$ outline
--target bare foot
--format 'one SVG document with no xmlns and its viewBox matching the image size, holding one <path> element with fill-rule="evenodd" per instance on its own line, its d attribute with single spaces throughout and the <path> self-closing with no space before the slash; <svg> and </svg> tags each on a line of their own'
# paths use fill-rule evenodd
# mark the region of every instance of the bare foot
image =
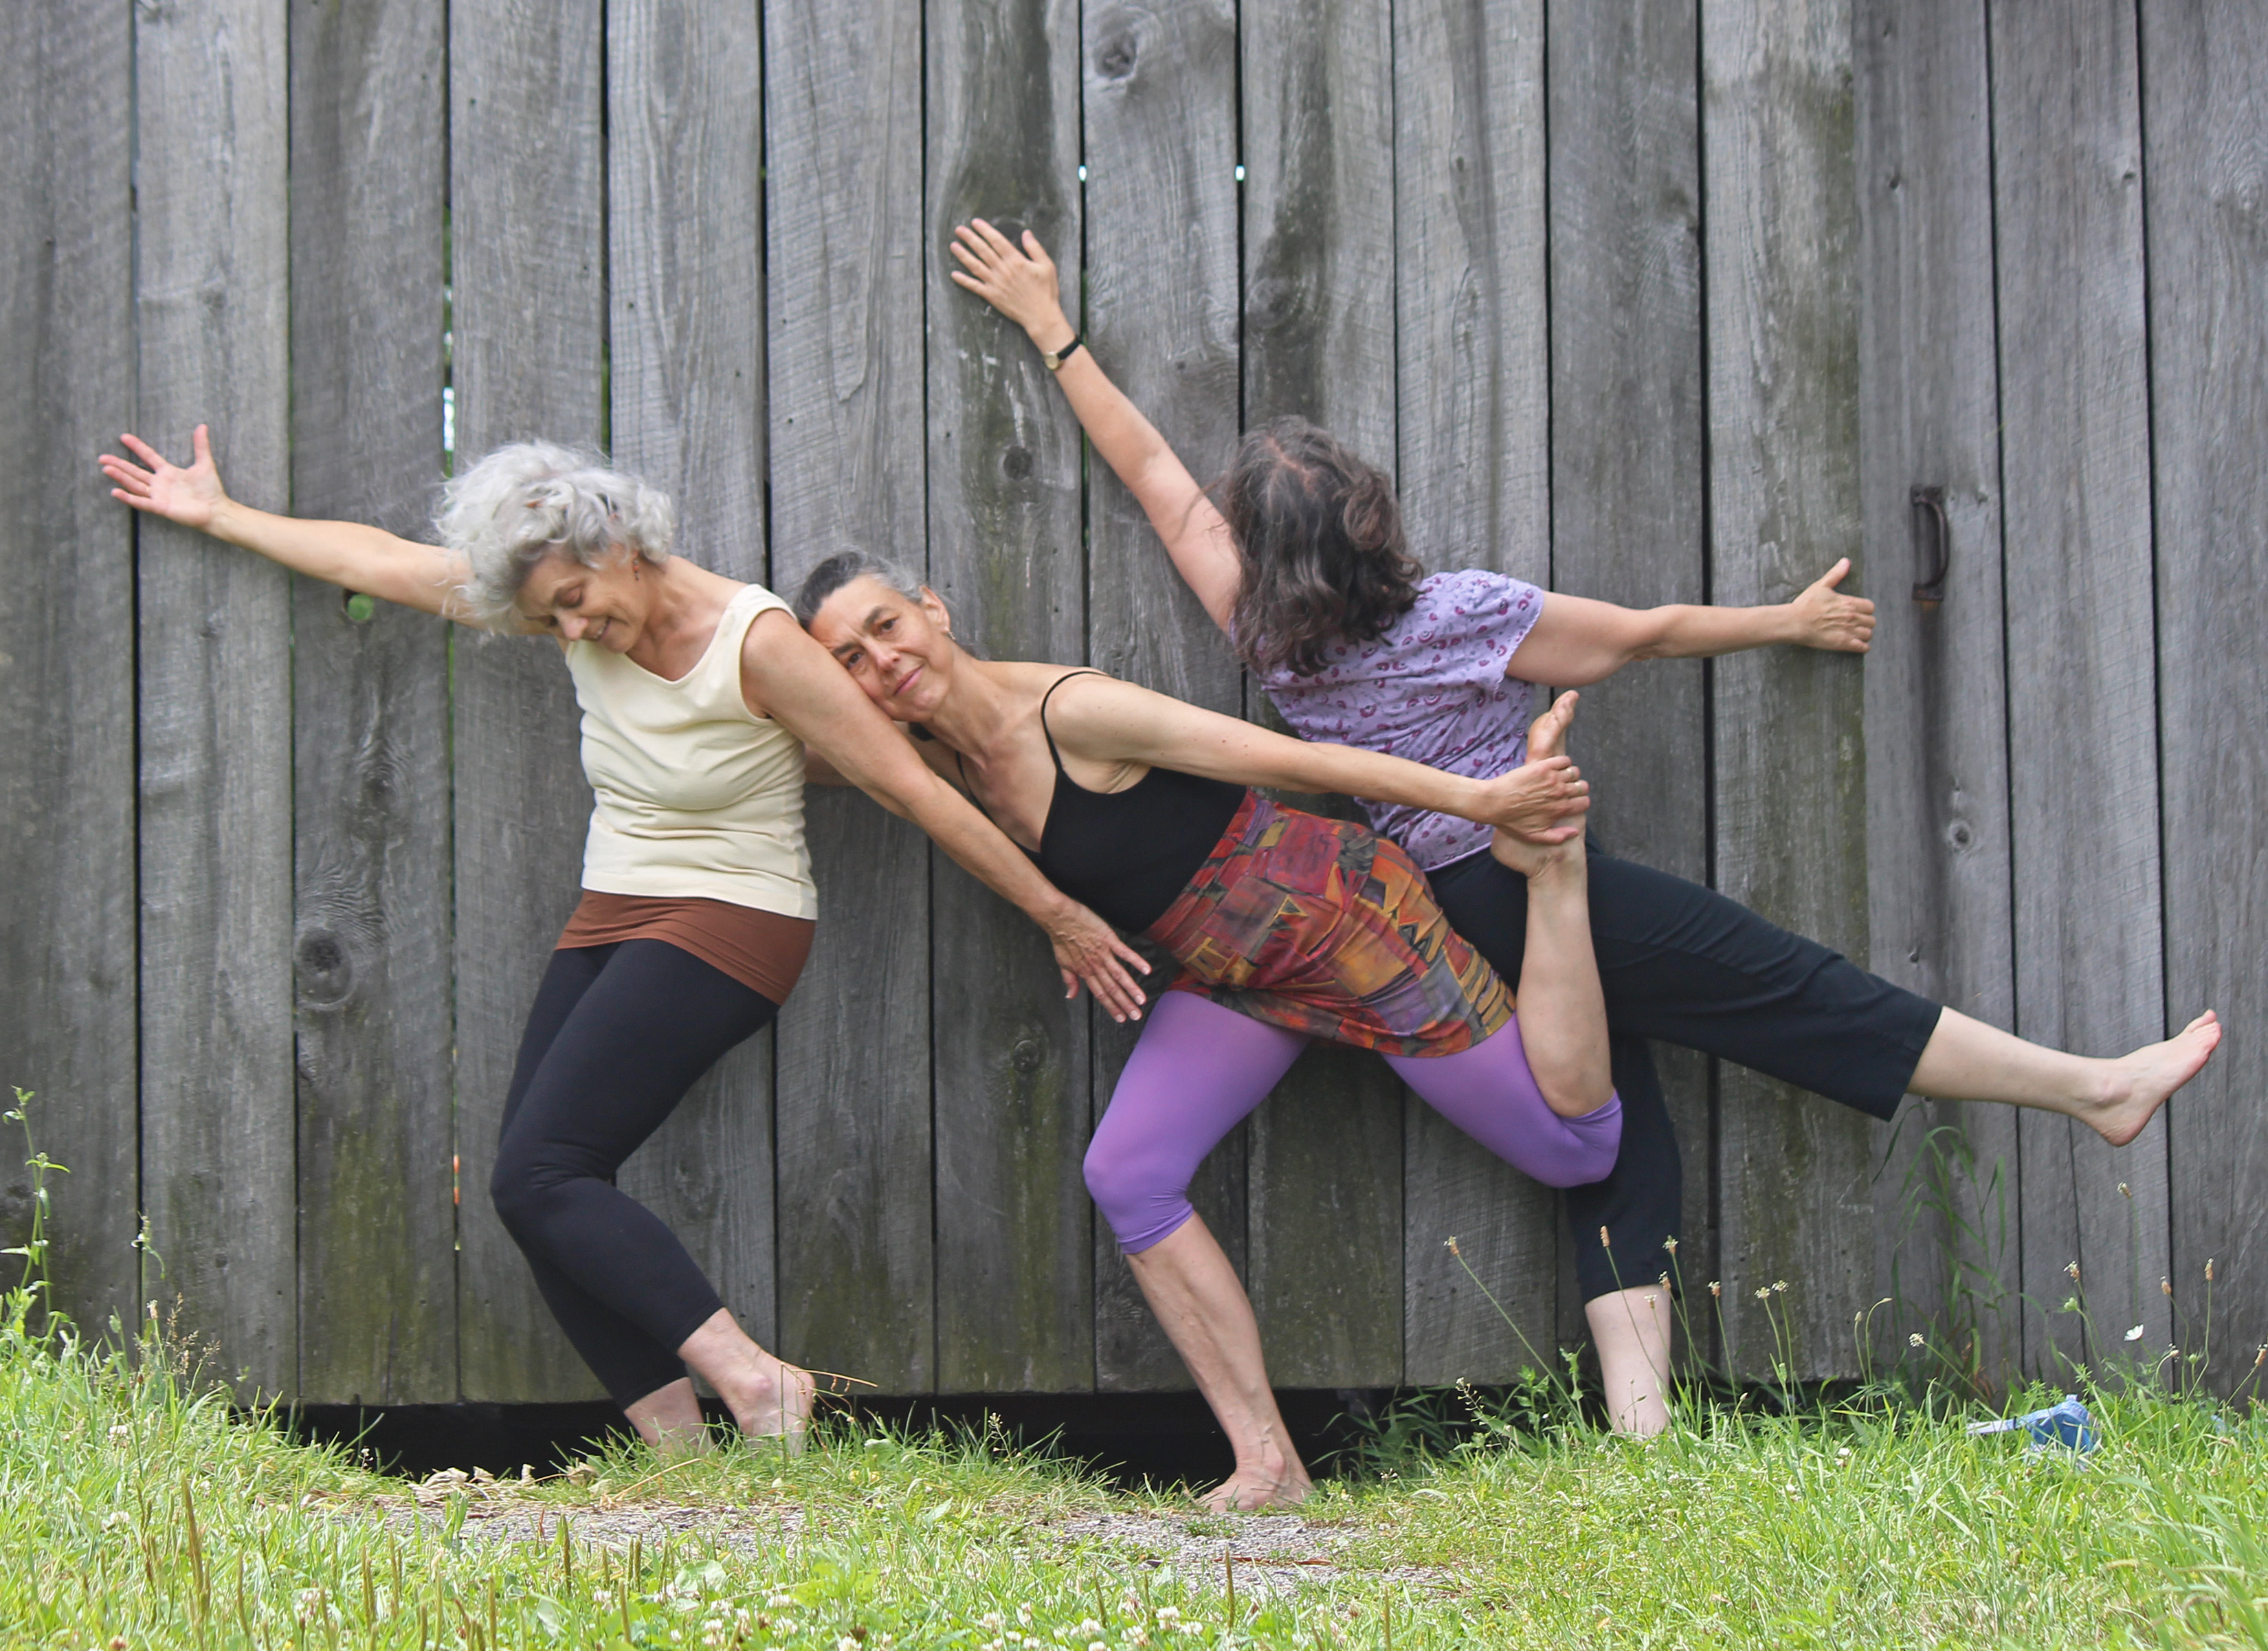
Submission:
<svg viewBox="0 0 2268 1651">
<path fill-rule="evenodd" d="M 2209 1011 L 2194 1019 L 2175 1037 L 2138 1050 L 2107 1064 L 2114 1069 L 2104 1095 L 2084 1117 L 2087 1122 L 2115 1146 L 2124 1146 L 2136 1138 L 2164 1102 L 2201 1069 L 2221 1040 L 2222 1028 L 2214 1012 Z"/>
<path fill-rule="evenodd" d="M 816 1379 L 808 1372 L 765 1353 L 759 1372 L 743 1390 L 731 1397 L 734 1419 L 744 1436 L 782 1439 L 792 1454 L 800 1451 L 813 1411 Z"/>
<path fill-rule="evenodd" d="M 1220 1513 L 1297 1506 L 1313 1492 L 1313 1482 L 1303 1468 L 1296 1465 L 1275 1472 L 1261 1468 L 1241 1469 L 1201 1499 L 1209 1512 Z"/>
</svg>

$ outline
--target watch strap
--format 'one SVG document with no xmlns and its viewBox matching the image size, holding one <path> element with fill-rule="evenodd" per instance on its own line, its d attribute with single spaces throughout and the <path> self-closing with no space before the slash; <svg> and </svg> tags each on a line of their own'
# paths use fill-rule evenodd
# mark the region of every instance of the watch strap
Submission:
<svg viewBox="0 0 2268 1651">
<path fill-rule="evenodd" d="M 1075 332 L 1071 339 L 1057 350 L 1042 350 L 1042 358 L 1044 365 L 1052 372 L 1059 370 L 1062 364 L 1080 347 L 1083 341 L 1080 335 Z"/>
</svg>

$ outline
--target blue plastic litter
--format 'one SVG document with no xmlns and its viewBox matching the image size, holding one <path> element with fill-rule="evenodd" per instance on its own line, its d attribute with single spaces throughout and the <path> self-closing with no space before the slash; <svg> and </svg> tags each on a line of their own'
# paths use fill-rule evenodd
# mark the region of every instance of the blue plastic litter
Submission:
<svg viewBox="0 0 2268 1651">
<path fill-rule="evenodd" d="M 2096 1449 L 2101 1441 L 2089 1412 L 2076 1395 L 2067 1395 L 2056 1405 L 2017 1417 L 1970 1424 L 1966 1431 L 1973 1436 L 2023 1430 L 2029 1436 L 2028 1453 L 2059 1449 L 2083 1456 Z"/>
</svg>

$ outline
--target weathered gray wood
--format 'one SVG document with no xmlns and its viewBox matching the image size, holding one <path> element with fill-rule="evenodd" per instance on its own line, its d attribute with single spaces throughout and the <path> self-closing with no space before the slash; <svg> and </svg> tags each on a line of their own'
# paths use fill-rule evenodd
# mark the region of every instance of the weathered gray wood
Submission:
<svg viewBox="0 0 2268 1651">
<path fill-rule="evenodd" d="M 2132 4 L 2096 0 L 2067 7 L 1993 9 L 1992 28 L 2010 730 L 2018 1030 L 2029 1039 L 2086 1054 L 2112 1054 L 2162 1034 L 2160 850 L 2152 622 L 2150 484 L 2137 47 Z M 2165 1131 L 2161 1120 L 2123 1153 L 2050 1114 L 2022 1117 L 2024 1287 L 2049 1316 L 2027 1312 L 2026 1360 L 2044 1373 L 2052 1347 L 2083 1358 L 2077 1318 L 2053 1312 L 2072 1292 L 2065 1265 L 2079 1262 L 2097 1329 L 2110 1341 L 2140 1323 L 2144 1347 L 2163 1347 L 2171 1317 L 2155 1283 L 2169 1265 Z"/>
<path fill-rule="evenodd" d="M 1878 623 L 1865 671 L 1871 967 L 1880 975 L 1997 1026 L 2014 1025 L 1996 357 L 1994 344 L 1989 94 L 1983 4 L 1941 9 L 1926 26 L 1904 26 L 1891 0 L 1863 0 L 1856 26 L 1862 279 L 1859 418 L 1865 552 Z M 1876 1298 L 1893 1298 L 1878 1351 L 1901 1357 L 1904 1335 L 1926 1327 L 1942 1350 L 2004 1380 L 2018 1362 L 2017 1116 L 2007 1107 L 1910 1102 L 1891 1129 L 1876 1132 L 1887 1156 L 1875 1183 Z M 1931 610 L 1911 597 L 1922 569 L 1910 494 L 1916 484 L 1942 487 L 1952 544 L 1943 604 Z M 1928 1147 L 1936 1130 L 1958 1130 L 1977 1175 L 1937 1176 L 1935 1166 L 1960 1161 Z M 1989 1195 L 1997 1168 L 2006 1198 Z"/>
<path fill-rule="evenodd" d="M 1393 92 L 1390 10 L 1373 0 L 1270 0 L 1241 8 L 1245 217 L 1245 424 L 1296 413 L 1325 426 L 1372 461 L 1390 468 L 1395 459 Z M 1376 1058 L 1342 1049 L 1305 1055 L 1250 1125 L 1248 1279 L 1274 1380 L 1283 1387 L 1392 1384 L 1402 1375 L 1403 1101 L 1401 1087 Z"/>
<path fill-rule="evenodd" d="M 486 1187 L 522 1024 L 558 932 L 576 902 L 590 793 L 581 779 L 572 685 L 550 642 L 460 632 L 454 639 L 452 717 L 455 803 L 456 1015 L 459 1056 L 458 1146 L 462 1158 L 459 1313 L 463 1397 L 476 1400 L 563 1400 L 593 1397 L 599 1390 L 542 1306 L 521 1255 L 492 1214 Z M 600 10 L 596 0 L 538 5 L 525 0 L 458 0 L 450 7 L 453 275 L 457 453 L 467 461 L 508 440 L 534 437 L 593 444 L 605 437 Z"/>
<path fill-rule="evenodd" d="M 300 1337 L 298 1397 L 314 1403 L 433 1404 L 455 1398 L 457 1382 L 453 1135 L 446 622 L 386 604 L 357 623 L 336 587 L 301 579 L 293 588 L 293 851 L 295 863 Z M 297 514 L 372 521 L 409 536 L 424 537 L 441 453 L 446 160 L 446 15 L 433 0 L 388 0 L 383 4 L 303 11 L 291 31 L 291 483 Z"/>
<path fill-rule="evenodd" d="M 1692 5 L 1648 0 L 1636 7 L 1554 7 L 1547 55 L 1550 139 L 1552 585 L 1558 590 L 1636 607 L 1704 600 L 1703 387 L 1696 18 Z M 1653 663 L 1586 689 L 1574 752 L 1594 787 L 1594 828 L 1612 851 L 1696 881 L 1709 878 L 1704 673 L 1697 662 Z M 1660 1047 L 1656 1057 L 1684 1162 L 1683 1277 L 1704 1283 L 1715 1273 L 1709 1065 L 1697 1054 Z M 1562 1330 L 1580 1334 L 1580 1309 L 1569 1290 Z M 1693 1314 L 1705 1343 L 1714 1331 L 1709 1314 Z"/>
<path fill-rule="evenodd" d="M 11 158 L 0 184 L 0 350 L 15 388 L 0 407 L 0 447 L 9 453 L 19 504 L 0 533 L 0 598 L 11 640 L 0 652 L 0 885 L 8 890 L 0 935 L 1 1098 L 18 1086 L 37 1092 L 31 1114 L 37 1145 L 73 1172 L 50 1183 L 50 1270 L 59 1303 L 89 1330 L 135 1315 L 136 1305 L 137 1021 L 133 521 L 92 462 L 135 418 L 131 180 L 133 37 L 123 18 L 89 8 L 17 7 L 0 18 L 0 146 Z M 18 1135 L 0 1136 L 0 1228 L 21 1244 L 33 1211 Z"/>
<path fill-rule="evenodd" d="M 2249 1375 L 2250 1350 L 2268 1340 L 2268 1234 L 2259 1194 L 2267 1168 L 2259 1125 L 2264 1062 L 2254 1028 L 2264 1021 L 2261 959 L 2268 954 L 2268 918 L 2258 900 L 2261 821 L 2268 818 L 2268 759 L 2257 709 L 2268 685 L 2257 628 L 2245 623 L 2268 593 L 2268 483 L 2257 458 L 2268 446 L 2268 47 L 2252 7 L 2223 2 L 2202 6 L 2146 5 L 2142 13 L 2152 376 L 2156 494 L 2160 748 L 2163 758 L 2168 1020 L 2176 1027 L 2209 1006 L 2236 1031 L 2169 1111 L 2173 1280 L 2181 1307 L 2194 1317 L 2205 1300 L 2205 1264 L 2214 1261 L 2214 1383 L 2225 1392 Z"/>
<path fill-rule="evenodd" d="M 143 1139 L 144 1211 L 166 1272 L 144 1279 L 152 1300 L 181 1303 L 181 1327 L 225 1348 L 225 1369 L 244 1395 L 288 1393 L 296 1382 L 291 932 L 291 699 L 288 584 L 281 570 L 242 552 L 152 520 L 142 525 L 138 561 Z M 193 424 L 210 422 L 220 472 L 235 497 L 258 507 L 282 508 L 287 489 L 287 57 L 283 10 L 258 0 L 208 0 L 136 17 L 138 389 L 135 429 L 162 451 L 186 459 Z"/>
<path fill-rule="evenodd" d="M 1079 288 L 1078 8 L 1068 0 L 1032 0 L 1011 9 L 973 0 L 933 0 L 927 11 L 930 573 L 938 591 L 995 658 L 1079 663 L 1085 654 L 1080 444 L 1077 425 L 1022 334 L 949 280 L 946 244 L 954 225 L 977 214 L 1012 230 L 1028 225 L 1049 247 L 1071 294 Z M 1091 1207 L 1078 1172 L 1089 1124 L 1092 1077 L 1086 1006 L 1064 1003 L 1044 940 L 1027 920 L 954 868 L 940 866 L 934 886 L 932 963 L 935 1061 L 938 1381 L 942 1390 L 1087 1389 L 1094 1379 Z"/>
<path fill-rule="evenodd" d="M 611 426 L 615 462 L 670 490 L 679 507 L 678 553 L 737 579 L 765 580 L 764 335 L 760 173 L 762 49 L 755 11 L 660 0 L 632 0 L 610 8 L 607 27 Z M 624 1169 L 621 1185 L 671 1224 L 748 1333 L 770 1342 L 776 1326 L 772 1036 L 765 1033 L 728 1053 Z"/>
<path fill-rule="evenodd" d="M 1395 7 L 1394 18 L 1397 480 L 1411 550 L 1429 570 L 1484 567 L 1543 585 L 1550 578 L 1550 336 L 1545 184 L 1543 10 L 1541 1 L 1429 0 Z"/>
<path fill-rule="evenodd" d="M 1084 330 L 1098 357 L 1203 478 L 1221 467 L 1236 441 L 1239 403 L 1234 7 L 1222 0 L 1163 10 L 1126 0 L 1111 0 L 1083 14 L 1087 303 Z M 1233 653 L 1179 578 L 1131 493 L 1101 463 L 1089 463 L 1088 658 L 1109 673 L 1233 716 L 1241 709 L 1241 678 Z M 1106 1223 L 1095 1220 L 1096 1381 L 1104 1389 L 1153 1390 L 1186 1385 L 1189 1378 L 1144 1301 Z M 1206 1162 L 1191 1193 L 1201 1214 L 1240 1266 L 1245 1251 L 1244 1131 L 1239 1130 Z M 1138 1031 L 1091 1010 L 1098 1123 Z M 1160 956 L 1149 985 L 1153 999 L 1174 969 Z"/>
<path fill-rule="evenodd" d="M 1847 0 L 1764 0 L 1755 7 L 1709 7 L 1703 21 L 1705 207 L 1708 317 L 1712 600 L 1736 606 L 1788 601 L 1842 556 L 1860 559 L 1857 199 L 1851 12 Z M 1856 958 L 1868 955 L 1862 661 L 1852 656 L 1782 647 L 1717 660 L 1712 700 L 1716 882 L 1723 892 L 1786 927 Z M 1852 1318 L 1869 1303 L 1874 1273 L 1871 1135 L 1864 1117 L 1728 1063 L 1719 1072 L 1720 1235 L 1729 1365 L 1746 1374 L 1764 1374 L 1783 1353 L 1803 1379 L 1855 1372 Z M 1751 1292 L 1784 1279 L 1778 1339 Z"/>
<path fill-rule="evenodd" d="M 1398 483 L 1412 551 L 1429 570 L 1483 566 L 1543 585 L 1550 580 L 1549 318 L 1543 129 L 1543 8 L 1541 4 L 1487 4 L 1479 0 L 1433 0 L 1395 7 Z M 1489 1153 L 1411 1097 L 1405 1119 L 1405 1380 L 1414 1383 L 1507 1380 L 1527 1360 L 1518 1338 L 1443 1244 L 1451 1236 L 1521 1330 L 1540 1349 L 1554 1333 L 1559 1221 L 1554 1197 Z"/>
<path fill-rule="evenodd" d="M 765 8 L 770 404 L 774 583 L 787 596 L 821 559 L 850 547 L 881 551 L 920 569 L 924 560 L 924 271 L 920 14 L 912 5 L 807 3 Z M 932 1172 L 930 857 L 924 837 L 859 796 L 814 789 L 806 807 L 823 915 L 813 957 L 777 1029 L 778 1294 L 780 1344 L 787 1357 L 877 1382 L 887 1391 L 924 1392 L 936 1387 Z"/>
</svg>

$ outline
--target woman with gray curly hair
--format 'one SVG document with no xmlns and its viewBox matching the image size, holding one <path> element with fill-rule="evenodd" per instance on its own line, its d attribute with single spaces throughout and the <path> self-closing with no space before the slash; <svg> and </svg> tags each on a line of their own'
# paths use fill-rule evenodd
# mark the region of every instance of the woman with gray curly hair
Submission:
<svg viewBox="0 0 2268 1651">
<path fill-rule="evenodd" d="M 1007 838 L 937 774 L 772 594 L 671 555 L 674 515 L 666 495 L 586 454 L 538 442 L 502 447 L 447 485 L 435 547 L 357 523 L 302 520 L 250 509 L 228 498 L 200 425 L 191 467 L 177 468 L 131 433 L 122 439 L 135 460 L 101 456 L 116 498 L 320 579 L 468 624 L 554 638 L 577 686 L 585 770 L 594 793 L 579 905 L 561 937 L 530 1013 L 508 1099 L 490 1195 L 565 1333 L 646 1441 L 679 1450 L 705 1443 L 688 1363 L 724 1398 L 747 1434 L 799 1435 L 811 1412 L 813 1381 L 747 1338 L 674 1234 L 613 1184 L 615 1171 L 718 1058 L 773 1020 L 807 956 L 817 909 L 802 819 L 806 754 L 930 833 L 956 860 L 1036 921 L 1053 942 L 1068 996 L 1084 981 L 1117 1019 L 1138 1018 L 1143 995 L 1123 966 L 1148 969 L 1101 918 L 1054 888 Z"/>
</svg>

